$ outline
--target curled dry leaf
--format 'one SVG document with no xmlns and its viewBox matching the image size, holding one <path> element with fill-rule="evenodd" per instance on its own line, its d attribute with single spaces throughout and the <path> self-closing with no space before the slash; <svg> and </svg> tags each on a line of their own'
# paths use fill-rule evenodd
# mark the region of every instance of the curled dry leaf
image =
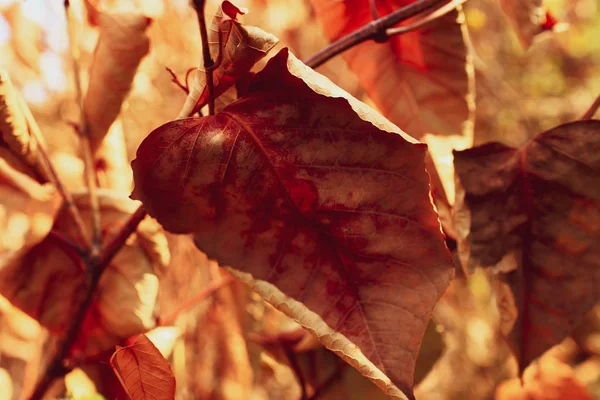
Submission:
<svg viewBox="0 0 600 400">
<path fill-rule="evenodd" d="M 274 36 L 256 27 L 243 25 L 236 20 L 237 15 L 245 14 L 246 10 L 238 8 L 228 1 L 224 1 L 217 10 L 211 23 L 208 36 L 211 57 L 213 61 L 220 61 L 219 65 L 213 72 L 214 96 L 218 96 L 234 85 L 241 75 L 247 72 L 275 46 L 279 40 Z M 208 103 L 208 93 L 203 66 L 197 72 L 190 88 L 190 92 L 178 117 L 182 118 L 191 115 L 192 111 Z"/>
<path fill-rule="evenodd" d="M 111 14 L 98 11 L 88 3 L 88 10 L 92 24 L 97 24 L 100 32 L 90 71 L 89 85 L 84 102 L 84 110 L 91 141 L 93 148 L 97 148 L 120 112 L 122 104 L 131 88 L 133 80 L 140 62 L 149 51 L 150 42 L 146 31 L 152 20 L 139 13 L 131 13 Z"/>
<path fill-rule="evenodd" d="M 344 52 L 343 56 L 369 96 L 386 117 L 414 138 L 421 138 L 425 133 L 440 134 L 458 134 L 470 129 L 474 105 L 473 69 L 464 38 L 464 17 L 461 11 L 453 11 L 418 30 L 389 38 L 387 42 L 382 44 L 371 41 L 364 42 Z M 333 41 L 360 28 L 373 20 L 368 1 L 358 0 L 311 0 L 326 37 Z M 413 0 L 380 0 L 375 2 L 379 16 L 384 16 L 415 1 Z"/>
<path fill-rule="evenodd" d="M 160 246 L 166 243 L 155 221 L 145 220 L 138 229 L 138 234 L 132 237 L 115 257 L 102 276 L 97 294 L 84 320 L 81 334 L 75 345 L 75 351 L 92 355 L 108 349 L 120 340 L 149 330 L 155 326 L 154 310 L 158 289 L 158 280 L 153 268 L 168 263 L 168 249 Z M 0 292 L 14 304 L 37 320 L 54 334 L 61 335 L 69 324 L 83 294 L 86 282 L 83 266 L 78 264 L 69 249 L 61 246 L 51 235 L 23 255 L 0 269 Z M 136 202 L 107 191 L 99 190 L 99 198 L 103 227 L 104 238 L 114 235 L 137 206 Z M 74 238 L 77 233 L 67 214 L 63 209 L 57 217 L 53 229 L 68 238 Z M 74 194 L 74 199 L 84 218 L 91 225 L 91 214 L 88 194 L 79 192 Z"/>
<path fill-rule="evenodd" d="M 416 142 L 380 115 L 309 68 L 283 49 L 250 82 L 244 96 L 214 116 L 169 122 L 151 133 L 139 148 L 133 164 L 135 187 L 132 197 L 142 200 L 151 215 L 172 232 L 192 232 L 197 247 L 226 267 L 269 302 L 319 337 L 321 342 L 364 374 L 390 395 L 399 398 L 411 398 L 416 356 L 434 304 L 445 290 L 453 274 L 453 266 L 441 232 L 440 225 L 429 198 L 429 183 L 424 164 L 426 146 Z"/>
<path fill-rule="evenodd" d="M 546 11 L 542 4 L 544 0 L 500 0 L 501 6 L 515 30 L 520 41 L 525 48 L 530 47 L 534 40 L 535 36 L 546 30 L 552 29 L 556 22 Z"/>
<path fill-rule="evenodd" d="M 170 365 L 153 343 L 144 335 L 140 335 L 132 345 L 124 347 L 117 346 L 117 350 L 110 359 L 111 366 L 125 389 L 132 400 L 146 400 L 150 399 L 159 400 L 173 400 L 175 397 L 175 392 L 176 384 L 174 375 Z"/>
<path fill-rule="evenodd" d="M 6 71 L 0 69 L 0 147 L 4 147 L 10 150 L 16 156 L 29 166 L 36 168 L 38 162 L 37 142 L 30 133 L 26 115 L 22 107 L 23 104 Z"/>
<path fill-rule="evenodd" d="M 503 321 L 503 332 L 507 336 L 522 370 L 534 359 L 568 335 L 575 325 L 600 299 L 598 284 L 600 273 L 600 121 L 589 120 L 565 124 L 538 135 L 520 150 L 497 143 L 491 143 L 461 152 L 455 152 L 455 164 L 457 179 L 456 226 L 460 236 L 458 243 L 462 263 L 469 271 L 478 266 L 494 268 L 500 278 L 499 305 Z"/>
</svg>

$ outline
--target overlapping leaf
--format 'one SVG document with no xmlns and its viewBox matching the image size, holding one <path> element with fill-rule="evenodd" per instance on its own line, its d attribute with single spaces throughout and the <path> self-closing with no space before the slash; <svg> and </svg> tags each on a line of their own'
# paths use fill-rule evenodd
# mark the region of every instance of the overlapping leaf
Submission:
<svg viewBox="0 0 600 400">
<path fill-rule="evenodd" d="M 116 256 L 102 276 L 97 295 L 84 320 L 82 331 L 75 345 L 75 351 L 91 355 L 106 350 L 122 339 L 151 329 L 155 325 L 154 310 L 158 289 L 158 279 L 154 272 L 154 267 L 168 264 L 169 255 L 165 240 L 155 221 L 147 220 L 142 222 L 134 239 L 130 240 Z M 50 235 L 34 247 L 27 248 L 0 269 L 0 292 L 15 305 L 37 320 L 54 334 L 61 335 L 70 323 L 86 281 L 84 267 L 73 260 L 79 257 L 70 249 L 60 245 L 60 241 Z M 99 198 L 102 215 L 104 237 L 114 234 L 135 209 L 136 203 L 107 191 L 99 191 Z M 71 239 L 78 233 L 64 210 L 56 218 L 53 229 Z M 75 200 L 85 220 L 89 221 L 91 217 L 87 193 L 75 193 Z"/>
<path fill-rule="evenodd" d="M 42 240 L 51 229 L 53 220 L 60 206 L 60 198 L 54 187 L 49 183 L 41 185 L 29 176 L 34 173 L 24 165 L 10 152 L 0 147 L 0 197 L 3 201 L 0 205 L 0 270 L 12 262 L 18 259 L 30 249 Z"/>
<path fill-rule="evenodd" d="M 228 1 L 223 1 L 214 16 L 209 31 L 209 44 L 211 57 L 213 61 L 218 63 L 218 67 L 213 71 L 213 83 L 216 97 L 234 85 L 241 75 L 247 72 L 278 43 L 278 38 L 258 28 L 240 24 L 236 19 L 237 15 L 245 14 L 246 10 L 238 8 Z M 196 107 L 201 107 L 208 102 L 208 91 L 203 66 L 195 73 L 195 78 L 190 88 L 190 92 L 180 113 L 178 118 L 189 116 Z"/>
<path fill-rule="evenodd" d="M 244 96 L 215 116 L 173 121 L 152 132 L 141 145 L 133 163 L 135 187 L 132 197 L 142 200 L 150 213 L 170 231 L 193 233 L 197 247 L 219 261 L 272 304 L 316 334 L 322 342 L 395 398 L 411 398 L 416 356 L 433 306 L 452 278 L 453 268 L 429 195 L 429 184 L 424 165 L 426 146 L 413 141 L 383 117 L 298 61 L 284 49 L 250 82 Z"/>
<path fill-rule="evenodd" d="M 421 138 L 425 133 L 440 134 L 459 134 L 470 127 L 464 122 L 470 119 L 473 106 L 472 91 L 472 68 L 463 37 L 463 12 L 454 11 L 438 19 L 419 30 L 390 38 L 388 42 L 381 44 L 370 41 L 355 46 L 342 54 L 368 94 L 385 116 L 411 136 Z M 368 1 L 358 0 L 311 0 L 327 38 L 333 41 L 360 28 L 373 20 Z M 413 2 L 415 0 L 380 0 L 374 2 L 381 17 Z"/>
<path fill-rule="evenodd" d="M 14 157 L 32 169 L 28 173 L 31 177 L 40 176 L 45 176 L 45 170 L 39 159 L 38 147 L 40 144 L 35 137 L 31 134 L 28 119 L 30 112 L 27 106 L 14 87 L 6 71 L 0 69 L 0 147 L 4 148 L 10 151 Z"/>
<path fill-rule="evenodd" d="M 139 13 L 131 13 L 111 14 L 102 12 L 94 8 L 89 2 L 86 2 L 91 22 L 99 28 L 99 37 L 90 71 L 89 85 L 84 102 L 84 109 L 92 145 L 96 148 L 102 141 L 108 130 L 119 114 L 123 103 L 130 90 L 138 67 L 142 59 L 149 51 L 150 43 L 146 31 L 152 20 Z"/>
<path fill-rule="evenodd" d="M 152 342 L 144 335 L 140 335 L 132 345 L 124 347 L 118 347 L 116 351 L 111 358 L 110 363 L 115 373 L 132 400 L 146 400 L 150 399 L 159 400 L 173 400 L 175 397 L 175 392 L 176 384 L 174 375 L 168 362 Z"/>
<path fill-rule="evenodd" d="M 455 166 L 458 179 L 457 191 L 456 226 L 460 236 L 459 249 L 463 265 L 470 270 L 477 266 L 490 267 L 499 273 L 502 281 L 499 295 L 505 333 L 517 357 L 522 369 L 546 350 L 564 338 L 573 328 L 576 323 L 600 298 L 598 283 L 600 278 L 600 121 L 591 120 L 566 124 L 538 135 L 520 150 L 495 143 L 455 153 Z"/>
</svg>

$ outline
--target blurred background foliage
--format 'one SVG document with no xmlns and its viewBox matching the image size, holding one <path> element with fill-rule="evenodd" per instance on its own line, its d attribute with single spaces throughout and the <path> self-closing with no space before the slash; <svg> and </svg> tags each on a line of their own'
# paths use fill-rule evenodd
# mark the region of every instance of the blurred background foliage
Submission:
<svg viewBox="0 0 600 400">
<path fill-rule="evenodd" d="M 548 0 L 544 4 L 560 24 L 558 30 L 539 35 L 531 48 L 524 51 L 496 0 L 469 0 L 465 6 L 466 22 L 470 30 L 476 73 L 476 118 L 474 138 L 453 137 L 430 141 L 451 199 L 453 195 L 451 150 L 495 140 L 518 147 L 537 133 L 582 116 L 600 92 L 600 0 Z M 282 331 L 296 331 L 298 327 L 239 284 L 233 283 L 178 317 L 169 331 L 156 333 L 156 342 L 164 346 L 177 378 L 178 399 L 298 399 L 301 392 L 288 354 L 298 363 L 310 392 L 330 382 L 320 399 L 382 399 L 386 397 L 356 371 L 339 363 L 339 358 L 306 339 L 303 346 L 282 341 L 266 344 L 265 337 L 278 337 Z M 417 367 L 417 396 L 422 399 L 575 399 L 600 398 L 600 318 L 595 310 L 573 335 L 534 365 L 526 378 L 526 389 L 516 387 L 513 379 L 499 388 L 499 382 L 516 375 L 515 367 L 497 330 L 498 318 L 492 286 L 480 273 L 467 282 L 459 276 L 437 306 Z M 0 0 L 0 68 L 6 69 L 32 109 L 49 144 L 51 156 L 69 188 L 83 187 L 83 164 L 78 157 L 79 140 L 71 124 L 78 116 L 62 0 Z M 187 0 L 102 0 L 97 3 L 114 11 L 140 10 L 153 19 L 150 29 L 151 52 L 143 61 L 134 82 L 133 88 L 113 129 L 123 138 L 131 161 L 140 142 L 153 129 L 175 117 L 186 95 L 174 84 L 164 67 L 169 67 L 183 80 L 188 69 L 199 65 L 201 52 L 196 17 Z M 0 301 L 0 399 L 17 399 L 35 383 L 45 351 L 43 330 L 32 320 L 5 301 Z M 242 20 L 274 34 L 302 60 L 327 45 L 307 0 L 239 0 L 234 3 L 251 11 Z M 195 250 L 187 238 L 169 236 L 173 255 L 171 265 L 161 277 L 160 315 L 171 312 L 220 275 L 216 266 Z M 65 391 L 75 399 L 97 399 L 96 389 L 101 389 L 107 398 L 122 395 L 107 364 L 94 363 L 73 371 L 53 392 L 56 397 Z M 84 90 L 98 32 L 87 23 L 82 2 L 72 1 L 82 66 Z M 356 97 L 372 105 L 340 56 L 317 69 Z M 206 15 L 211 15 L 219 2 L 209 0 Z M 534 395 L 524 393 L 532 386 L 543 388 Z"/>
</svg>

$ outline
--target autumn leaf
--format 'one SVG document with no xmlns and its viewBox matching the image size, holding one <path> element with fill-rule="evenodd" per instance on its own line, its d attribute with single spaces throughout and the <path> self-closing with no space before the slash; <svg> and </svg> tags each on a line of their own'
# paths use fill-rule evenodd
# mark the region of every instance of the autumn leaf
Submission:
<svg viewBox="0 0 600 400">
<path fill-rule="evenodd" d="M 197 247 L 224 266 L 281 311 L 318 336 L 321 342 L 356 368 L 391 396 L 411 399 L 415 362 L 432 308 L 449 283 L 454 269 L 429 197 L 429 183 L 424 164 L 426 146 L 415 142 L 384 118 L 300 62 L 284 48 L 251 80 L 244 95 L 215 116 L 169 122 L 151 133 L 140 146 L 133 164 L 135 187 L 132 197 L 142 200 L 147 210 L 168 230 L 178 233 L 193 233 Z"/>
<path fill-rule="evenodd" d="M 102 12 L 94 8 L 89 1 L 86 3 L 90 19 L 93 25 L 97 25 L 99 30 L 99 36 L 90 70 L 89 86 L 84 101 L 84 110 L 92 147 L 97 148 L 113 123 L 119 115 L 122 105 L 131 88 L 136 72 L 141 61 L 149 51 L 150 42 L 146 31 L 152 20 L 140 13 L 125 13 L 113 14 Z"/>
<path fill-rule="evenodd" d="M 389 38 L 383 45 L 370 40 L 355 46 L 342 54 L 357 77 L 361 85 L 384 115 L 400 128 L 415 138 L 421 138 L 425 133 L 440 134 L 459 134 L 471 128 L 472 112 L 474 108 L 473 69 L 463 37 L 464 31 L 462 11 L 453 11 L 418 30 Z M 368 1 L 350 0 L 345 1 L 325 0 L 311 0 L 318 18 L 327 37 L 333 41 L 360 28 L 373 20 Z M 413 2 L 413 0 L 381 0 L 375 2 L 379 16 L 384 16 Z"/>
<path fill-rule="evenodd" d="M 38 139 L 31 134 L 28 118 L 31 118 L 31 114 L 25 103 L 13 85 L 6 71 L 0 69 L 0 147 L 10 150 L 15 157 L 31 169 L 28 173 L 33 178 L 40 176 L 44 177 L 46 172 L 40 161 L 38 147 L 39 146 Z"/>
<path fill-rule="evenodd" d="M 132 400 L 144 400 L 148 399 L 163 400 L 171 400 L 175 398 L 175 394 L 176 382 L 170 365 L 153 343 L 144 335 L 140 335 L 132 345 L 124 347 L 118 346 L 110 361 L 111 366 Z"/>
<path fill-rule="evenodd" d="M 108 349 L 120 340 L 149 330 L 155 326 L 154 309 L 158 291 L 158 279 L 153 268 L 167 264 L 169 255 L 164 237 L 156 222 L 148 219 L 142 222 L 135 237 L 130 239 L 115 257 L 102 276 L 97 294 L 84 320 L 81 334 L 76 341 L 74 353 L 94 355 Z M 41 242 L 0 268 L 0 292 L 15 305 L 37 320 L 53 334 L 62 335 L 71 321 L 86 283 L 86 275 L 80 259 L 70 248 L 61 245 L 54 235 L 49 235 Z M 109 237 L 115 233 L 137 206 L 135 202 L 109 191 L 98 190 L 103 227 L 103 237 Z M 78 233 L 64 209 L 56 217 L 53 230 L 63 236 L 73 239 Z M 91 212 L 87 192 L 74 192 L 74 199 L 84 218 L 91 227 Z"/>
<path fill-rule="evenodd" d="M 522 369 L 545 351 L 568 335 L 578 321 L 600 298 L 597 283 L 600 266 L 600 121 L 589 120 L 565 124 L 536 136 L 520 150 L 497 143 L 490 143 L 471 149 L 454 153 L 457 178 L 456 226 L 459 233 L 458 247 L 462 263 L 469 271 L 478 266 L 491 268 L 498 273 L 501 281 L 498 294 L 500 310 L 503 318 L 503 332 L 507 337 Z"/>
<path fill-rule="evenodd" d="M 24 165 L 11 153 L 5 149 L 0 148 L 0 197 L 2 201 L 0 208 L 0 269 L 20 258 L 24 254 L 43 239 L 51 229 L 54 218 L 60 206 L 60 198 L 53 185 L 48 183 L 41 185 L 28 174 L 33 172 Z"/>
<path fill-rule="evenodd" d="M 550 30 L 555 26 L 556 22 L 552 16 L 546 11 L 542 4 L 544 0 L 500 0 L 501 7 L 507 16 L 513 26 L 522 45 L 526 48 L 530 47 L 534 40 L 535 36 L 546 30 Z"/>
<path fill-rule="evenodd" d="M 213 72 L 213 81 L 215 98 L 234 85 L 241 75 L 247 72 L 275 46 L 279 40 L 274 36 L 256 27 L 243 25 L 236 20 L 237 16 L 245 14 L 246 10 L 238 8 L 229 1 L 223 1 L 215 13 L 208 32 L 211 59 L 219 65 Z M 187 98 L 178 117 L 182 118 L 191 115 L 192 111 L 205 105 L 208 101 L 208 91 L 203 66 L 196 73 Z"/>
</svg>

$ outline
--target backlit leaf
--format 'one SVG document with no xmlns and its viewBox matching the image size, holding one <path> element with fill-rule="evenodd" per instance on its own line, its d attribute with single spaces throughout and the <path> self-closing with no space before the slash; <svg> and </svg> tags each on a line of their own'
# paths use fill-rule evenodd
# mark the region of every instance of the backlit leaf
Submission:
<svg viewBox="0 0 600 400">
<path fill-rule="evenodd" d="M 87 1 L 89 16 L 91 23 L 98 26 L 99 36 L 90 70 L 89 86 L 84 101 L 84 109 L 90 135 L 91 142 L 94 148 L 98 146 L 119 114 L 123 103 L 131 88 L 138 66 L 145 55 L 149 52 L 150 44 L 146 31 L 152 20 L 140 13 L 131 13 L 109 14 L 96 9 Z"/>
<path fill-rule="evenodd" d="M 600 276 L 600 121 L 591 120 L 565 124 L 536 136 L 520 150 L 497 143 L 491 143 L 460 152 L 455 152 L 455 164 L 457 180 L 456 226 L 460 236 L 458 243 L 462 263 L 469 271 L 478 266 L 493 268 L 500 276 L 499 304 L 503 318 L 503 332 L 507 336 L 522 370 L 534 359 L 568 335 L 578 321 L 600 298 L 598 283 Z"/>
<path fill-rule="evenodd" d="M 76 342 L 74 352 L 94 355 L 110 348 L 120 340 L 149 330 L 155 326 L 154 310 L 158 291 L 158 279 L 153 268 L 168 263 L 168 249 L 156 222 L 148 219 L 142 222 L 138 228 L 138 234 L 132 237 L 115 257 L 102 276 L 97 294 L 84 320 L 81 334 Z M 77 256 L 50 234 L 41 242 L 0 268 L 0 292 L 15 305 L 37 320 L 53 334 L 63 335 L 73 316 L 86 284 L 86 277 L 83 264 L 73 261 Z M 109 191 L 98 190 L 104 237 L 109 237 L 115 233 L 137 206 L 135 202 Z M 66 211 L 62 210 L 57 217 L 52 229 L 69 238 L 77 237 L 77 231 Z M 84 219 L 91 227 L 91 215 L 88 194 L 83 192 L 74 192 L 74 199 Z"/>
<path fill-rule="evenodd" d="M 0 270 L 20 257 L 44 238 L 50 230 L 60 205 L 60 197 L 52 184 L 41 185 L 30 177 L 33 172 L 24 165 L 12 153 L 0 147 L 0 198 L 2 202 L 0 206 Z"/>
<path fill-rule="evenodd" d="M 176 382 L 170 365 L 153 343 L 144 335 L 140 335 L 132 345 L 124 347 L 117 346 L 117 349 L 111 358 L 110 363 L 115 373 L 119 378 L 123 386 L 132 400 L 173 400 L 175 397 Z"/>
<path fill-rule="evenodd" d="M 392 37 L 385 43 L 381 44 L 371 41 L 364 42 L 344 52 L 343 56 L 367 93 L 384 115 L 411 136 L 421 138 L 425 133 L 440 134 L 459 134 L 470 127 L 471 114 L 473 107 L 472 66 L 463 37 L 463 16 L 461 11 L 453 11 L 416 31 Z M 311 0 L 326 37 L 333 41 L 360 28 L 373 20 L 368 0 Z M 412 0 L 377 0 L 376 4 L 379 16 L 384 16 L 415 1 Z"/>
<path fill-rule="evenodd" d="M 169 231 L 194 234 L 195 244 L 279 309 L 318 336 L 321 342 L 395 398 L 411 398 L 416 356 L 432 310 L 453 275 L 452 262 L 429 198 L 429 183 L 424 163 L 426 148 L 409 137 L 384 118 L 300 62 L 284 48 L 250 82 L 244 95 L 215 116 L 172 121 L 153 131 L 140 146 L 133 164 L 135 187 L 132 197 L 142 200 L 148 210 Z"/>
<path fill-rule="evenodd" d="M 238 8 L 228 1 L 223 1 L 214 16 L 208 31 L 208 36 L 211 58 L 216 63 L 221 53 L 220 65 L 213 71 L 213 83 L 216 97 L 220 95 L 233 86 L 240 76 L 247 72 L 275 46 L 279 40 L 274 36 L 256 27 L 242 25 L 236 19 L 237 15 L 246 14 L 246 10 Z M 190 92 L 180 113 L 179 118 L 189 116 L 193 109 L 201 107 L 208 102 L 208 90 L 206 86 L 205 71 L 202 65 L 195 74 L 195 78 L 190 88 Z"/>
</svg>

